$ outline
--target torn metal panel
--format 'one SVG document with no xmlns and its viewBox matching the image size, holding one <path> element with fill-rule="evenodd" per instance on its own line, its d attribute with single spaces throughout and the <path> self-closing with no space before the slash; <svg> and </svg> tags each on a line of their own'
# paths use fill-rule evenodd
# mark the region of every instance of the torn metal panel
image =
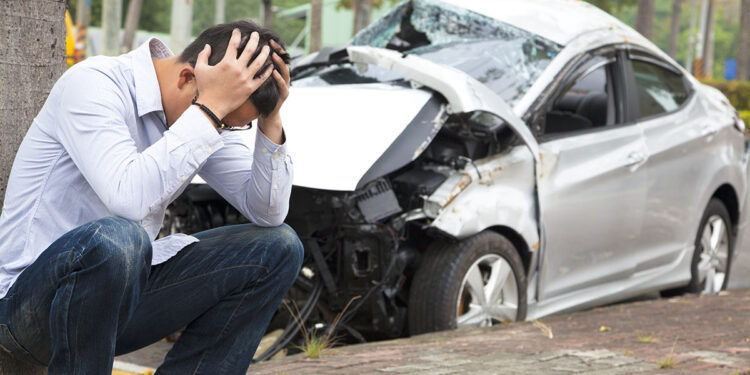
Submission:
<svg viewBox="0 0 750 375">
<path fill-rule="evenodd" d="M 487 228 L 498 226 L 508 227 L 518 232 L 524 239 L 529 249 L 537 250 L 539 239 L 536 211 L 535 184 L 534 168 L 535 162 L 527 148 L 518 145 L 507 153 L 495 155 L 485 159 L 479 160 L 452 175 L 430 196 L 425 198 L 424 211 L 427 216 L 435 219 L 430 226 L 456 238 L 464 238 L 475 234 Z"/>
<path fill-rule="evenodd" d="M 395 51 L 378 48 L 362 46 L 351 46 L 347 48 L 351 61 L 355 63 L 372 64 L 397 72 L 405 77 L 438 91 L 446 98 L 449 104 L 448 113 L 467 113 L 479 111 L 489 112 L 506 121 L 516 134 L 521 138 L 537 160 L 538 158 L 537 142 L 526 125 L 500 97 L 486 86 L 463 72 L 454 68 L 438 64 L 421 57 L 413 55 L 404 55 Z"/>
</svg>

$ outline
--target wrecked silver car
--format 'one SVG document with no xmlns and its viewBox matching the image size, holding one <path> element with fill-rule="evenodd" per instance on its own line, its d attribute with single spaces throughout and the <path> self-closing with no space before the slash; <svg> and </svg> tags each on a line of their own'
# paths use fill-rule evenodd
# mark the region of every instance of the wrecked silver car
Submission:
<svg viewBox="0 0 750 375">
<path fill-rule="evenodd" d="M 721 93 L 703 85 L 645 38 L 609 15 L 584 2 L 556 0 L 413 0 L 404 2 L 355 37 L 349 46 L 326 49 L 294 62 L 292 92 L 283 113 L 290 151 L 294 157 L 295 178 L 288 221 L 304 242 L 307 258 L 299 279 L 288 298 L 299 306 L 299 321 L 311 329 L 335 329 L 358 341 L 536 318 L 553 313 L 607 303 L 654 291 L 716 293 L 726 286 L 734 251 L 744 239 L 748 145 L 744 135 L 745 125 Z M 171 208 L 164 230 L 190 232 L 245 220 L 199 179 Z M 293 340 L 299 326 L 280 313 L 269 328 L 284 331 L 263 359 Z M 335 328 L 329 324 L 342 312 Z M 255 132 L 247 132 L 249 146 Z"/>
</svg>

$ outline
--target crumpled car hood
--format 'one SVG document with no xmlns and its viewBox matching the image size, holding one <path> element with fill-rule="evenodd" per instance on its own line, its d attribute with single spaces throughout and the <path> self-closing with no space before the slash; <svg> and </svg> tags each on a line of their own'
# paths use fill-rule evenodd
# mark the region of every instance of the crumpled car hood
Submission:
<svg viewBox="0 0 750 375">
<path fill-rule="evenodd" d="M 292 87 L 289 97 L 282 107 L 282 117 L 287 140 L 287 147 L 294 165 L 294 185 L 325 190 L 353 191 L 362 177 L 410 123 L 433 95 L 427 91 L 385 84 L 354 84 L 316 87 Z M 248 145 L 254 145 L 255 130 L 242 133 Z"/>
</svg>

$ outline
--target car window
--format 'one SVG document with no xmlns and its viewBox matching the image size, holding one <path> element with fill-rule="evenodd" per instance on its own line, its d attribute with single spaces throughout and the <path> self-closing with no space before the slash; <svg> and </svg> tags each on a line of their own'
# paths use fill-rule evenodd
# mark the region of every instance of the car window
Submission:
<svg viewBox="0 0 750 375">
<path fill-rule="evenodd" d="M 604 63 L 585 72 L 574 84 L 555 99 L 551 107 L 546 113 L 544 130 L 544 134 L 558 134 L 600 128 L 616 124 L 617 119 L 614 90 L 612 86 L 613 80 L 611 76 L 613 69 L 614 63 Z"/>
<path fill-rule="evenodd" d="M 677 109 L 687 100 L 689 95 L 682 76 L 672 71 L 657 65 L 643 61 L 636 60 L 632 60 L 632 64 L 636 87 L 639 109 L 639 119 L 673 111 Z"/>
</svg>

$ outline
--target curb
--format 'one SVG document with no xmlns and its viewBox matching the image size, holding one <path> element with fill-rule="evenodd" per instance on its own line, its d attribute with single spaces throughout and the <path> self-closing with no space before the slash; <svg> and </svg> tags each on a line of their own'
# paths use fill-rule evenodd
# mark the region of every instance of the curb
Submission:
<svg viewBox="0 0 750 375">
<path fill-rule="evenodd" d="M 155 369 L 150 368 L 137 365 L 125 362 L 115 360 L 113 367 L 112 375 L 154 375 Z"/>
</svg>

